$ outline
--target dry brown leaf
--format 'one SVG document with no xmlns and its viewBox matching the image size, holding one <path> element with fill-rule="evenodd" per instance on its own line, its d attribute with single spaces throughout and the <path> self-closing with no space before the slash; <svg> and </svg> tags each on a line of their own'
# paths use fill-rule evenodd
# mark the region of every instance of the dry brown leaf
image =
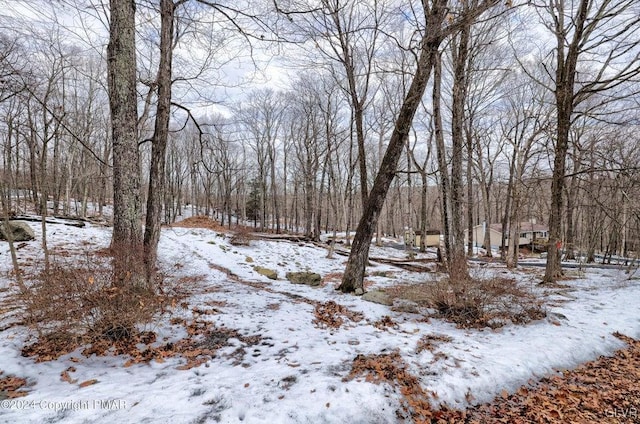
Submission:
<svg viewBox="0 0 640 424">
<path fill-rule="evenodd" d="M 90 386 L 95 384 L 99 382 L 98 381 L 97 379 L 89 379 L 91 380 L 87 380 L 79 384 L 79 387 L 82 388 Z"/>
</svg>

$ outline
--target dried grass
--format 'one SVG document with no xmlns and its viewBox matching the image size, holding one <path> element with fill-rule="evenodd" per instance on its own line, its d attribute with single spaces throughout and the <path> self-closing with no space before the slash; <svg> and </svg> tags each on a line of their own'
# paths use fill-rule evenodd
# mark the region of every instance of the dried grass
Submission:
<svg viewBox="0 0 640 424">
<path fill-rule="evenodd" d="M 130 275 L 116 280 L 113 268 L 107 261 L 87 253 L 83 258 L 61 259 L 56 257 L 48 267 L 33 275 L 26 291 L 17 295 L 17 301 L 21 308 L 22 319 L 37 336 L 36 342 L 24 348 L 23 354 L 37 357 L 38 361 L 52 360 L 82 345 L 100 342 L 112 343 L 133 338 L 140 334 L 141 329 L 157 320 L 159 316 L 175 307 L 180 297 L 174 287 L 168 287 L 160 275 L 151 285 L 134 283 L 139 280 Z"/>
<path fill-rule="evenodd" d="M 546 314 L 543 307 L 543 302 L 539 299 L 529 290 L 517 284 L 515 280 L 503 278 L 479 279 L 462 279 L 454 280 L 447 278 L 434 283 L 427 284 L 398 286 L 387 289 L 387 293 L 392 297 L 411 301 L 421 307 L 430 309 L 433 316 L 440 317 L 452 322 L 463 328 L 480 328 L 484 327 L 497 328 L 510 323 L 519 324 L 525 324 L 531 321 L 544 318 Z"/>
</svg>

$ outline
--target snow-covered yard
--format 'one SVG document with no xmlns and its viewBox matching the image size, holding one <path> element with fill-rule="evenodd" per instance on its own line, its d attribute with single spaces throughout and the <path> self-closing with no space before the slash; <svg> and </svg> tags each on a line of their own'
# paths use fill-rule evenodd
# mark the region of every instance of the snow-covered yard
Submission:
<svg viewBox="0 0 640 424">
<path fill-rule="evenodd" d="M 374 384 L 362 378 L 347 379 L 355 356 L 398 351 L 433 402 L 460 409 L 470 402 L 489 401 L 504 390 L 513 391 L 528 382 L 619 349 L 625 344 L 611 334 L 617 331 L 634 338 L 640 337 L 640 282 L 617 269 L 591 269 L 562 283 L 568 287 L 542 290 L 538 286 L 540 268 L 508 273 L 497 265 L 478 266 L 472 271 L 482 275 L 509 275 L 547 298 L 547 318 L 522 326 L 510 325 L 497 329 L 465 330 L 443 321 L 396 310 L 336 291 L 337 278 L 327 278 L 319 288 L 287 282 L 285 272 L 312 271 L 327 277 L 344 271 L 345 256 L 327 259 L 327 250 L 308 243 L 256 240 L 249 246 L 232 246 L 227 235 L 206 229 L 174 227 L 163 229 L 159 255 L 163 266 L 174 279 L 193 275 L 194 295 L 188 299 L 188 308 L 177 308 L 172 316 L 192 320 L 195 309 L 206 310 L 215 300 L 218 311 L 198 316 L 218 326 L 238 330 L 242 336 L 259 336 L 259 343 L 249 346 L 234 338 L 207 363 L 185 370 L 176 369 L 186 362 L 181 357 L 124 367 L 127 357 L 84 357 L 79 350 L 53 361 L 36 363 L 33 358 L 23 357 L 20 351 L 31 335 L 24 326 L 13 325 L 0 333 L 0 371 L 28 379 L 28 396 L 1 402 L 0 422 L 21 423 L 63 422 L 172 423 L 210 422 L 237 423 L 396 423 L 401 395 L 388 384 Z M 111 229 L 91 225 L 82 229 L 62 225 L 49 225 L 49 248 L 78 251 L 108 246 Z M 375 287 L 386 287 L 400 283 L 432 284 L 441 275 L 406 271 L 390 265 L 374 264 L 367 279 Z M 314 321 L 314 304 L 331 300 L 365 316 L 361 321 L 348 321 L 339 329 L 320 328 Z M 152 329 L 158 334 L 158 343 L 183 338 L 185 330 L 169 323 L 169 317 Z M 2 243 L 0 254 L 0 296 L 6 296 L 11 266 L 7 245 Z M 18 251 L 21 262 L 40 256 L 38 225 L 32 222 L 37 238 Z M 403 258 L 404 253 L 393 247 L 372 248 L 371 256 Z M 431 349 L 418 349 L 419 341 L 427 334 L 441 340 Z M 271 280 L 254 271 L 256 265 L 278 271 L 279 279 Z M 395 324 L 387 327 L 373 325 L 388 315 Z M 0 329 L 16 319 L 3 311 Z M 72 366 L 74 384 L 60 378 Z M 247 349 L 240 362 L 235 354 L 241 346 Z M 79 383 L 95 379 L 97 383 L 83 387 Z"/>
</svg>

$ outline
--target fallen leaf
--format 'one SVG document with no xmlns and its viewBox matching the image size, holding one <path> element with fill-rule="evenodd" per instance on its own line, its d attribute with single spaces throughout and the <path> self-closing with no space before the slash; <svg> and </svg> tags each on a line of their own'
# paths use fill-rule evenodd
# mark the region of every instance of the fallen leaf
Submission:
<svg viewBox="0 0 640 424">
<path fill-rule="evenodd" d="M 98 380 L 96 379 L 92 379 L 83 382 L 79 384 L 79 387 L 82 388 L 98 383 Z"/>
</svg>

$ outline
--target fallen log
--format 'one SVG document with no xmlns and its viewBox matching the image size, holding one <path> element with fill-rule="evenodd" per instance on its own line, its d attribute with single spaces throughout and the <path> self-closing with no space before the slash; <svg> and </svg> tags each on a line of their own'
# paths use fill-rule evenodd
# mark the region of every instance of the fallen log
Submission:
<svg viewBox="0 0 640 424">
<path fill-rule="evenodd" d="M 84 228 L 86 224 L 84 220 L 79 220 L 71 222 L 62 222 L 65 220 L 69 220 L 69 218 L 65 218 L 53 217 L 53 219 L 49 218 L 45 218 L 45 223 L 50 224 L 60 224 L 80 228 Z M 38 222 L 42 222 L 42 217 L 34 216 L 15 216 L 10 219 L 10 221 L 19 221 Z"/>
</svg>

